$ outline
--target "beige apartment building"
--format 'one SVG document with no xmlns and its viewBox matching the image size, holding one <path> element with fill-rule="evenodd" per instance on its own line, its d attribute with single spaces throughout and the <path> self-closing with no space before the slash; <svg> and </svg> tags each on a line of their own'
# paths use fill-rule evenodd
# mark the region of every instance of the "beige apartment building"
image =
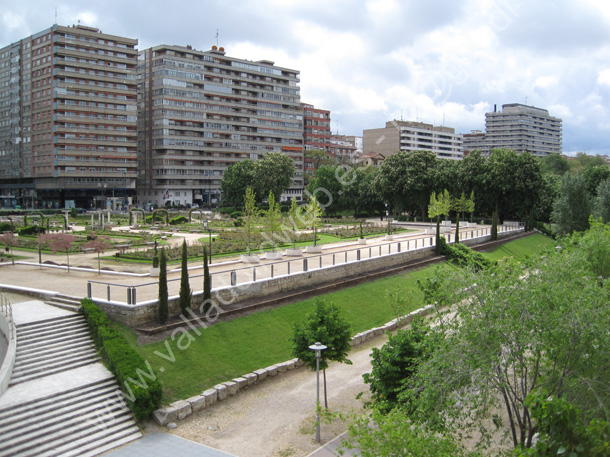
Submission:
<svg viewBox="0 0 610 457">
<path fill-rule="evenodd" d="M 400 151 L 414 151 L 423 150 L 433 152 L 439 158 L 458 160 L 463 158 L 462 141 L 461 135 L 455 133 L 455 129 L 442 126 L 435 126 L 426 123 L 394 120 L 386 123 L 386 127 L 382 128 L 363 130 L 363 150 L 364 154 L 380 153 L 385 157 Z"/>
<path fill-rule="evenodd" d="M 189 47 L 161 45 L 140 52 L 138 70 L 138 157 L 139 161 L 138 202 L 144 205 L 164 206 L 178 204 L 218 205 L 221 201 L 220 184 L 226 167 L 245 159 L 258 160 L 271 151 L 284 153 L 292 158 L 296 169 L 292 185 L 281 198 L 303 198 L 303 110 L 300 102 L 299 71 L 276 66 L 273 61 L 251 61 L 227 56 L 224 49 L 213 46 L 209 51 L 200 51 Z"/>
<path fill-rule="evenodd" d="M 103 33 L 99 29 L 77 25 L 70 27 L 54 25 L 47 29 L 0 49 L 0 192 L 4 200 L 25 208 L 114 207 L 125 206 L 133 196 L 137 172 L 136 97 L 137 40 Z"/>
</svg>

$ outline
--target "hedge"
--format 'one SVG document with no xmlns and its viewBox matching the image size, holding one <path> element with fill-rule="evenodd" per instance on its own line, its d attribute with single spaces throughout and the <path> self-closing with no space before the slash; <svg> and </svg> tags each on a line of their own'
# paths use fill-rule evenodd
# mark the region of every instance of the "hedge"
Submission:
<svg viewBox="0 0 610 457">
<path fill-rule="evenodd" d="M 81 302 L 83 311 L 87 320 L 91 335 L 107 366 L 117 379 L 126 401 L 137 420 L 146 419 L 160 406 L 162 397 L 162 387 L 156 375 L 150 366 L 128 343 L 122 334 L 111 326 L 111 322 L 105 313 L 90 299 L 83 299 Z"/>
<path fill-rule="evenodd" d="M 457 265 L 474 269 L 476 271 L 484 270 L 496 264 L 497 262 L 489 260 L 479 253 L 460 243 L 455 243 L 451 245 L 446 242 L 445 237 L 440 237 L 441 249 L 441 254 L 445 255 L 449 261 Z"/>
</svg>

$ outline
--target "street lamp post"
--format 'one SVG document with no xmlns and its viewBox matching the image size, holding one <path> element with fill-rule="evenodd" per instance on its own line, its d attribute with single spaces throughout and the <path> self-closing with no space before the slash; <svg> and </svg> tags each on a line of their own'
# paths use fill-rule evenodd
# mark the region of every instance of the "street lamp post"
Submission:
<svg viewBox="0 0 610 457">
<path fill-rule="evenodd" d="M 319 389 L 320 385 L 319 378 L 319 364 L 322 350 L 327 349 L 327 346 L 323 345 L 319 342 L 317 342 L 313 345 L 308 348 L 315 351 L 316 361 L 316 377 L 317 381 L 316 398 L 316 442 L 320 444 L 320 402 Z"/>
<path fill-rule="evenodd" d="M 212 245 L 211 232 L 211 228 L 208 223 L 208 220 L 204 220 L 204 229 L 208 231 L 209 235 L 209 264 L 212 264 Z"/>
<path fill-rule="evenodd" d="M 40 268 L 42 268 L 41 253 L 41 246 L 39 238 L 40 238 L 40 229 L 38 219 L 36 219 L 34 220 L 34 224 L 36 227 L 37 235 L 38 241 L 37 239 L 38 244 L 38 248 L 39 264 Z"/>
</svg>

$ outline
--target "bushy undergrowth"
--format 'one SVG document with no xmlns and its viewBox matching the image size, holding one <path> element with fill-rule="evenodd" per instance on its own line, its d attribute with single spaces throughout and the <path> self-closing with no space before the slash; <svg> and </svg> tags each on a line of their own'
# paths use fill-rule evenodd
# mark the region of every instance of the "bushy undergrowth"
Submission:
<svg viewBox="0 0 610 457">
<path fill-rule="evenodd" d="M 440 253 L 446 256 L 449 261 L 459 266 L 471 268 L 476 271 L 480 271 L 488 268 L 497 263 L 486 258 L 481 254 L 460 243 L 448 244 L 443 236 L 440 238 L 441 248 Z"/>
<path fill-rule="evenodd" d="M 138 420 L 147 418 L 161 405 L 162 387 L 156 375 L 148 363 L 131 347 L 122 334 L 111 327 L 111 323 L 106 314 L 92 301 L 84 298 L 81 303 L 93 339 L 106 365 L 116 377 L 128 406 Z"/>
</svg>

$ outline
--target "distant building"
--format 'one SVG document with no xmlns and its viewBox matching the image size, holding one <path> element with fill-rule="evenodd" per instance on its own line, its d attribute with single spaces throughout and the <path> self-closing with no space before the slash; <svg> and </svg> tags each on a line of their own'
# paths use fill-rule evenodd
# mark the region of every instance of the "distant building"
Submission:
<svg viewBox="0 0 610 457">
<path fill-rule="evenodd" d="M 507 148 L 512 149 L 519 154 L 526 151 L 534 155 L 542 157 L 554 153 L 562 154 L 562 120 L 551 116 L 547 110 L 516 103 L 502 105 L 502 112 L 497 112 L 494 105 L 494 112 L 486 113 L 486 141 L 488 150 L 499 148 Z"/>
<path fill-rule="evenodd" d="M 294 197 L 301 200 L 303 190 L 303 112 L 300 101 L 299 74 L 297 70 L 280 67 L 268 60 L 252 61 L 227 56 L 223 48 L 214 46 L 208 51 L 198 51 L 191 47 L 160 45 L 139 52 L 138 82 L 139 107 L 138 114 L 138 155 L 140 171 L 138 182 L 138 201 L 143 204 L 159 205 L 195 203 L 214 206 L 221 202 L 220 185 L 223 174 L 227 167 L 245 159 L 259 160 L 268 152 L 281 152 L 292 158 L 296 171 L 291 187 L 283 194 L 282 199 Z"/>
<path fill-rule="evenodd" d="M 375 153 L 381 153 L 386 157 L 400 151 L 414 151 L 423 150 L 432 152 L 439 158 L 459 160 L 463 158 L 462 141 L 462 135 L 454 133 L 456 129 L 418 122 L 402 121 L 388 121 L 385 128 L 363 130 L 363 150 L 364 154 Z"/>
<path fill-rule="evenodd" d="M 363 166 L 371 166 L 378 167 L 382 164 L 385 159 L 384 155 L 380 153 L 362 153 L 358 158 L 358 163 Z"/>
<path fill-rule="evenodd" d="M 54 26 L 0 49 L 0 195 L 11 195 L 21 207 L 51 208 L 82 207 L 114 208 L 128 204 L 134 193 L 137 171 L 136 96 L 137 40 L 103 33 L 98 29 L 79 25 L 71 27 Z"/>
<path fill-rule="evenodd" d="M 466 156 L 472 151 L 477 150 L 481 151 L 482 154 L 487 155 L 489 154 L 489 147 L 487 142 L 487 138 L 485 133 L 479 130 L 472 130 L 471 133 L 465 134 L 462 135 L 463 139 L 463 148 L 464 156 Z"/>
<path fill-rule="evenodd" d="M 332 135 L 330 139 L 330 153 L 337 163 L 355 163 L 359 154 L 356 144 L 358 137 L 342 135 Z"/>
<path fill-rule="evenodd" d="M 318 150 L 330 153 L 331 123 L 330 111 L 317 108 L 310 104 L 300 103 L 303 110 L 303 136 L 304 150 Z M 312 161 L 305 158 L 304 167 L 306 172 L 313 173 L 315 166 Z"/>
</svg>

